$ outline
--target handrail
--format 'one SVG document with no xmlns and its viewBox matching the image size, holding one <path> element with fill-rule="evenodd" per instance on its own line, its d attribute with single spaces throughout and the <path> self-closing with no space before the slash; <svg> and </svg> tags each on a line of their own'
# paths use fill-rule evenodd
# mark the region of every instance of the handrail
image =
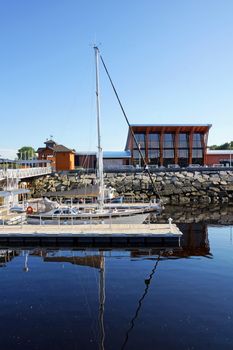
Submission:
<svg viewBox="0 0 233 350">
<path fill-rule="evenodd" d="M 52 172 L 52 168 L 50 167 L 34 167 L 32 168 L 26 168 L 14 169 L 10 169 L 0 170 L 0 179 L 12 178 L 16 178 L 18 179 L 36 176 L 41 175 L 49 174 Z"/>
</svg>

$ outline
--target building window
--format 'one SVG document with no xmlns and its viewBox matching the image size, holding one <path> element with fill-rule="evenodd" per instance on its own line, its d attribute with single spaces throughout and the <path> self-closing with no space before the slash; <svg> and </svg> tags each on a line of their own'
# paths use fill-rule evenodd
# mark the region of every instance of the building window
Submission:
<svg viewBox="0 0 233 350">
<path fill-rule="evenodd" d="M 157 133 L 152 133 L 152 132 L 148 134 L 148 163 L 152 165 L 156 165 L 159 163 L 160 151 L 160 135 Z"/>
<path fill-rule="evenodd" d="M 159 149 L 148 149 L 148 163 L 151 165 L 159 164 L 159 161 L 160 153 Z"/>
<path fill-rule="evenodd" d="M 146 137 L 145 133 L 135 133 L 135 137 L 137 141 L 140 148 L 142 155 L 144 159 L 146 155 L 145 153 L 146 141 Z M 133 153 L 134 163 L 136 165 L 138 164 L 140 167 L 143 163 L 143 161 L 140 153 L 137 146 L 136 142 L 134 141 Z"/>
<path fill-rule="evenodd" d="M 192 152 L 192 158 L 202 158 L 203 156 L 203 150 L 201 149 L 193 149 Z"/>
<path fill-rule="evenodd" d="M 149 149 L 148 152 L 148 157 L 149 159 L 154 158 L 159 158 L 160 154 L 160 151 L 157 149 Z"/>
<path fill-rule="evenodd" d="M 187 148 L 189 147 L 188 136 L 190 136 L 186 133 L 180 133 L 179 136 L 178 147 L 181 148 Z"/>
<path fill-rule="evenodd" d="M 175 135 L 171 133 L 166 133 L 164 134 L 163 147 L 166 148 L 174 148 L 174 137 Z"/>
<path fill-rule="evenodd" d="M 174 146 L 175 134 L 171 133 L 164 133 L 163 144 L 163 165 L 166 166 L 167 166 L 174 163 Z"/>
<path fill-rule="evenodd" d="M 135 149 L 133 151 L 133 157 L 136 161 L 137 160 L 141 158 L 141 156 L 139 152 L 139 150 Z M 141 152 L 144 158 L 145 158 L 145 150 L 141 149 Z"/>
<path fill-rule="evenodd" d="M 189 156 L 189 150 L 187 149 L 179 149 L 178 152 L 178 158 L 188 158 Z"/>
<path fill-rule="evenodd" d="M 160 145 L 160 138 L 158 133 L 149 133 L 148 136 L 148 148 L 159 149 Z"/>
<path fill-rule="evenodd" d="M 194 133 L 193 136 L 193 148 L 202 148 L 202 143 L 203 135 L 199 133 Z"/>
<path fill-rule="evenodd" d="M 198 164 L 202 165 L 203 163 L 204 154 L 203 149 L 203 145 L 204 135 L 200 133 L 194 133 L 193 136 L 192 156 L 192 163 L 194 164 Z"/>
<path fill-rule="evenodd" d="M 145 138 L 146 140 L 145 136 L 147 136 L 143 133 L 135 133 L 135 137 L 138 143 L 142 149 L 145 148 L 146 141 Z M 135 141 L 134 142 L 134 147 L 132 148 L 137 149 L 137 145 Z"/>
<path fill-rule="evenodd" d="M 167 158 L 171 159 L 174 158 L 174 149 L 164 149 L 163 152 L 163 158 Z"/>
<path fill-rule="evenodd" d="M 188 166 L 189 160 L 189 134 L 187 133 L 180 133 L 178 137 L 178 162 L 179 166 L 183 167 Z"/>
</svg>

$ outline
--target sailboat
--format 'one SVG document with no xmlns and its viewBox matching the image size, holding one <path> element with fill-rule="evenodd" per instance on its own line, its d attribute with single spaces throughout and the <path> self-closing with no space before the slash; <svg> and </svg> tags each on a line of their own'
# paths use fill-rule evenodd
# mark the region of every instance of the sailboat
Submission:
<svg viewBox="0 0 233 350">
<path fill-rule="evenodd" d="M 97 224 L 101 223 L 108 224 L 140 224 L 144 222 L 150 212 L 160 212 L 162 208 L 160 202 L 152 202 L 140 205 L 136 207 L 110 206 L 106 206 L 104 202 L 106 189 L 104 183 L 103 160 L 103 151 L 101 143 L 100 112 L 99 65 L 100 54 L 98 46 L 94 46 L 95 58 L 95 66 L 96 68 L 95 72 L 96 78 L 96 110 L 97 124 L 98 146 L 97 172 L 98 196 L 98 201 L 97 206 L 94 206 L 80 209 L 74 208 L 56 208 L 46 213 L 38 214 L 32 214 L 28 215 L 28 223 L 34 224 L 38 222 L 38 218 L 41 223 L 61 224 L 61 220 L 66 222 L 68 224 Z M 102 56 L 101 58 L 103 63 Z M 139 151 L 140 153 L 140 146 Z"/>
</svg>

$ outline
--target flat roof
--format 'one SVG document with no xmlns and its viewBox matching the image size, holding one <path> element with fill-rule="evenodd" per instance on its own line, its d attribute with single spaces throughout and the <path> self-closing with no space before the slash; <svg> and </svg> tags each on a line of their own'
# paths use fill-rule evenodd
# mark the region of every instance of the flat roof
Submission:
<svg viewBox="0 0 233 350">
<path fill-rule="evenodd" d="M 118 159 L 125 158 L 131 158 L 131 153 L 128 149 L 127 151 L 109 151 L 103 152 L 103 157 L 104 159 L 108 158 L 111 159 L 109 158 L 113 159 L 112 158 Z"/>
<path fill-rule="evenodd" d="M 226 150 L 209 150 L 208 148 L 207 153 L 207 154 L 212 155 L 210 154 L 215 155 L 228 154 L 228 155 L 232 154 L 233 156 L 233 148 L 231 151 L 230 149 Z"/>
<path fill-rule="evenodd" d="M 104 151 L 103 154 L 103 158 L 106 159 L 112 159 L 131 158 L 131 152 L 127 150 L 128 151 L 124 151 L 124 150 L 122 151 Z M 98 157 L 98 156 L 97 152 L 76 152 L 76 155 L 81 156 L 94 156 Z"/>
<path fill-rule="evenodd" d="M 207 127 L 206 126 L 210 127 L 213 125 L 211 124 L 130 124 L 130 126 L 135 127 L 141 126 L 146 127 L 183 127 L 181 126 L 186 127 L 194 127 L 203 126 Z"/>
<path fill-rule="evenodd" d="M 96 156 L 97 152 L 93 152 L 89 151 L 91 152 L 87 151 L 88 152 L 83 151 L 81 152 L 76 152 L 75 155 L 76 155 L 80 156 L 78 155 L 83 156 Z"/>
</svg>

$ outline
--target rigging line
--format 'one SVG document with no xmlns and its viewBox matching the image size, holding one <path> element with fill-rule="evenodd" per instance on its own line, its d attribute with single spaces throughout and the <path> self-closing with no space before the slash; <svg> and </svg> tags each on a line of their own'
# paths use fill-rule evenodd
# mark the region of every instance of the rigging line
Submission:
<svg viewBox="0 0 233 350">
<path fill-rule="evenodd" d="M 121 350 L 123 350 L 125 347 L 128 341 L 130 332 L 132 331 L 135 325 L 135 322 L 139 314 L 140 308 L 141 310 L 142 303 L 147 294 L 149 287 L 150 284 L 157 267 L 161 256 L 161 251 L 158 256 L 158 258 L 149 276 L 149 278 L 144 281 L 146 285 L 144 292 L 142 296 L 139 300 L 138 302 L 138 306 L 134 315 L 130 322 L 130 326 L 126 333 L 124 342 L 121 348 Z"/>
<path fill-rule="evenodd" d="M 147 163 L 143 154 L 139 146 L 139 144 L 135 136 L 135 134 L 130 124 L 127 116 L 120 99 L 116 89 L 114 85 L 108 70 L 103 59 L 102 55 L 100 53 L 100 58 L 104 68 L 114 92 L 119 104 L 126 121 L 129 128 L 130 132 L 137 147 L 141 158 L 143 161 L 145 170 L 148 174 L 151 182 L 152 183 L 153 191 L 157 199 L 160 199 L 160 196 L 157 189 L 153 179 Z"/>
</svg>

